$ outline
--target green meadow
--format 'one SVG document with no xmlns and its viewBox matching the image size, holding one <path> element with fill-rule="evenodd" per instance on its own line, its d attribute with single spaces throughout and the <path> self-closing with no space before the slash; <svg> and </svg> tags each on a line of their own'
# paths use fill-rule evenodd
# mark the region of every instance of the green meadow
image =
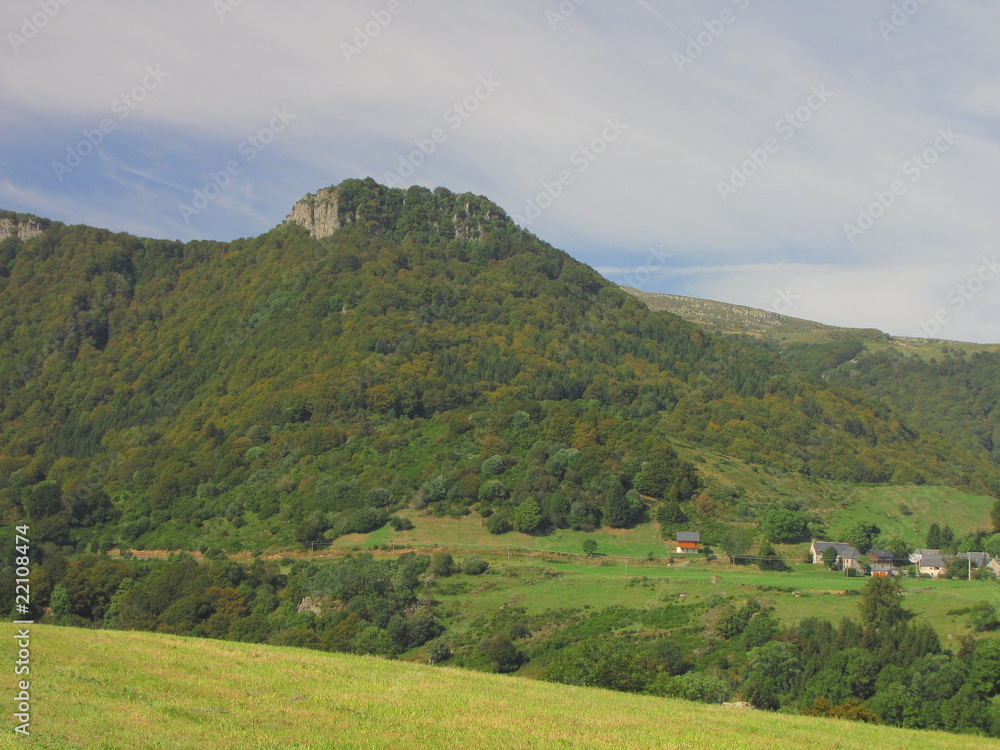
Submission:
<svg viewBox="0 0 1000 750">
<path fill-rule="evenodd" d="M 986 739 L 694 703 L 367 657 L 135 632 L 118 632 L 33 626 L 31 738 L 15 736 L 9 724 L 0 746 L 63 750 L 159 750 L 295 748 L 359 750 L 390 748 L 441 750 L 584 748 L 591 750 L 700 747 L 745 750 L 761 748 L 907 748 L 963 750 L 1000 747 L 1000 743 Z"/>
</svg>

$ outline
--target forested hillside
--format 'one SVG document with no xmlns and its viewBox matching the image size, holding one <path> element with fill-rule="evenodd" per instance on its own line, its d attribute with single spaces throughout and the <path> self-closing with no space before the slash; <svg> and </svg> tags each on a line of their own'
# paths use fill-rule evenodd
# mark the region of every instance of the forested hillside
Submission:
<svg viewBox="0 0 1000 750">
<path fill-rule="evenodd" d="M 995 492 L 998 476 L 989 445 L 931 429 L 901 400 L 894 407 L 884 393 L 828 383 L 814 372 L 783 360 L 776 348 L 759 340 L 713 336 L 668 313 L 654 313 L 585 266 L 514 225 L 501 209 L 481 197 L 415 188 L 403 191 L 353 179 L 337 187 L 341 228 L 318 240 L 290 221 L 259 237 L 226 243 L 153 240 L 10 214 L 12 223 L 34 221 L 43 231 L 23 240 L 15 230 L 0 244 L 0 511 L 4 524 L 28 516 L 38 541 L 98 550 L 118 545 L 196 549 L 206 525 L 224 526 L 234 548 L 290 545 L 378 527 L 406 505 L 459 515 L 476 508 L 497 530 L 630 525 L 666 502 L 688 501 L 700 484 L 695 467 L 678 459 L 670 439 L 684 439 L 776 471 L 861 482 L 927 481 Z"/>
</svg>

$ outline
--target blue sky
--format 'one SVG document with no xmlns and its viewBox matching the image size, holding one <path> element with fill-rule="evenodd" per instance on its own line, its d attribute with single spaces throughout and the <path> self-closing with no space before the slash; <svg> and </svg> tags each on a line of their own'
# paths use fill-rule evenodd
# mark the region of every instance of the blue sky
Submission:
<svg viewBox="0 0 1000 750">
<path fill-rule="evenodd" d="M 621 284 L 760 307 L 829 323 L 969 341 L 1000 342 L 1000 210 L 1000 5 L 982 0 L 927 1 L 657 0 L 353 1 L 178 0 L 127 4 L 108 0 L 6 0 L 0 32 L 0 207 L 156 237 L 229 239 L 257 235 L 283 220 L 298 197 L 352 176 L 486 194 L 539 235 Z"/>
</svg>

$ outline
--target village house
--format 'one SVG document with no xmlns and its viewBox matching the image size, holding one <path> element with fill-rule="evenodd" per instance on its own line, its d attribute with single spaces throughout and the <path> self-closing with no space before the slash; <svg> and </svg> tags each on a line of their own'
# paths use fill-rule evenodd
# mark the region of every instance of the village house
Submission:
<svg viewBox="0 0 1000 750">
<path fill-rule="evenodd" d="M 928 575 L 935 578 L 941 577 L 945 572 L 947 568 L 947 563 L 939 550 L 933 549 L 919 549 L 911 553 L 908 560 L 916 565 L 917 574 L 922 575 Z"/>
<path fill-rule="evenodd" d="M 681 554 L 688 553 L 699 553 L 701 548 L 700 541 L 700 532 L 677 532 L 675 540 L 676 546 L 676 552 Z"/>
<path fill-rule="evenodd" d="M 844 543 L 826 542 L 813 540 L 810 549 L 814 565 L 824 563 L 823 554 L 827 549 L 832 548 L 836 551 L 838 564 L 842 569 L 847 568 L 859 569 L 862 556 L 858 550 L 849 543 Z"/>
<path fill-rule="evenodd" d="M 994 558 L 985 566 L 992 571 L 1000 579 L 1000 559 Z"/>
<path fill-rule="evenodd" d="M 894 556 L 892 552 L 886 550 L 872 549 L 869 553 L 869 558 L 872 565 L 881 564 L 887 564 L 892 565 L 894 562 Z"/>
<path fill-rule="evenodd" d="M 968 552 L 956 554 L 956 559 L 971 561 L 971 567 L 974 569 L 985 567 L 989 564 L 990 558 L 989 554 L 982 552 Z"/>
</svg>

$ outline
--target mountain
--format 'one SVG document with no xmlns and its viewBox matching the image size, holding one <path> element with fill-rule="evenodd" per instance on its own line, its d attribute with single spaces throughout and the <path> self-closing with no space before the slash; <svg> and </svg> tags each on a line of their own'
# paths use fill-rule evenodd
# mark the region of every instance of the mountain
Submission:
<svg viewBox="0 0 1000 750">
<path fill-rule="evenodd" d="M 27 515 L 40 542 L 82 549 L 120 545 L 191 549 L 220 538 L 228 549 L 282 547 L 386 524 L 388 514 L 410 506 L 458 516 L 476 510 L 497 529 L 629 525 L 667 503 L 692 503 L 703 480 L 673 448 L 681 440 L 778 472 L 857 482 L 920 481 L 994 492 L 998 469 L 986 444 L 913 426 L 911 411 L 876 392 L 831 383 L 766 340 L 714 335 L 672 314 L 652 311 L 586 266 L 515 225 L 502 209 L 483 197 L 421 188 L 389 189 L 369 179 L 347 181 L 300 200 L 285 223 L 258 237 L 221 242 L 157 240 L 9 214 L 0 252 L 0 516 L 7 525 Z M 702 508 L 718 521 L 735 517 L 735 506 Z"/>
</svg>

